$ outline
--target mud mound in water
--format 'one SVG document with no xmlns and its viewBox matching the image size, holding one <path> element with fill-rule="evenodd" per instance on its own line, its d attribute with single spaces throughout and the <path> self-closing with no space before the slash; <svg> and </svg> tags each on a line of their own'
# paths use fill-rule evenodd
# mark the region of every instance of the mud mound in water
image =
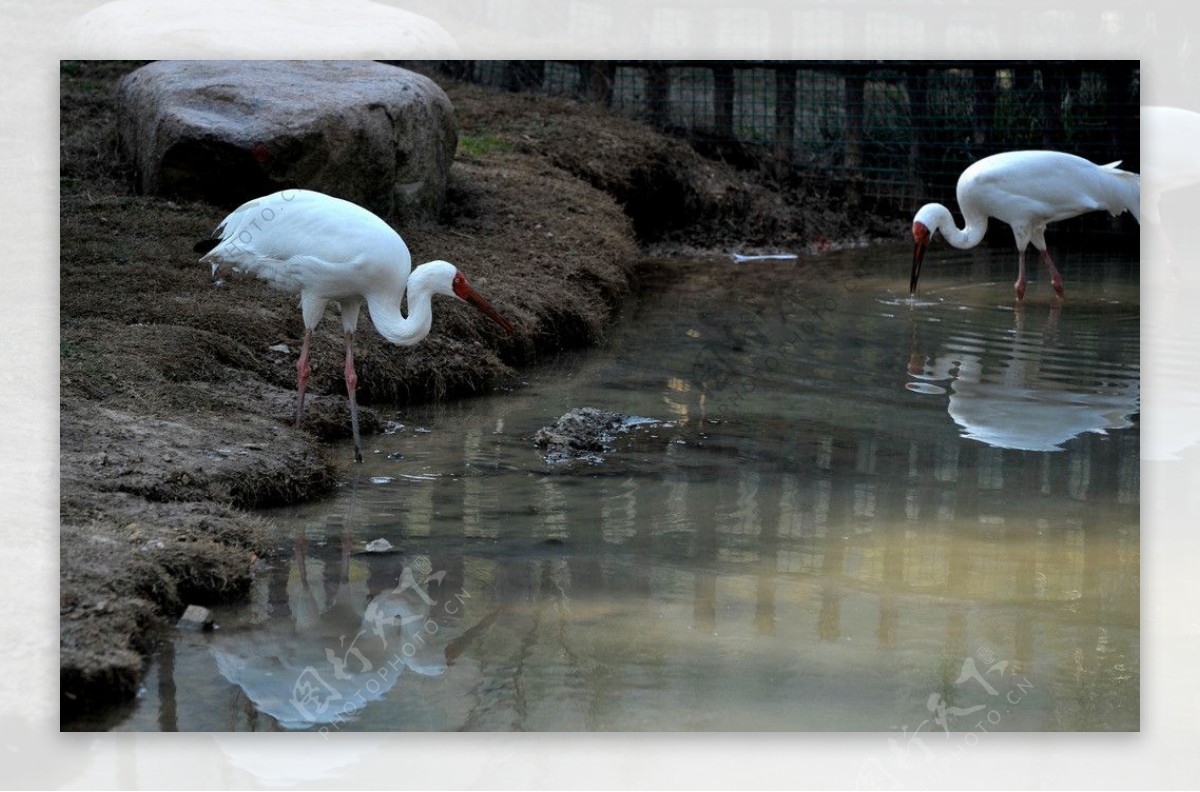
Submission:
<svg viewBox="0 0 1200 792">
<path fill-rule="evenodd" d="M 623 415 L 590 407 L 574 408 L 559 418 L 553 425 L 542 427 L 533 436 L 534 445 L 545 450 L 544 459 L 550 466 L 562 469 L 569 469 L 575 466 L 603 464 L 605 454 L 614 452 L 617 436 L 636 427 L 661 425 L 653 419 Z"/>
</svg>

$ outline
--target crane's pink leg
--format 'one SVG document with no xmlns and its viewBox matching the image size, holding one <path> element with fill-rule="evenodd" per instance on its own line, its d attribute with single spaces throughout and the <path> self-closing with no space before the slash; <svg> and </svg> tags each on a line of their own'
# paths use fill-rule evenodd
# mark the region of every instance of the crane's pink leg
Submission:
<svg viewBox="0 0 1200 792">
<path fill-rule="evenodd" d="M 353 332 L 345 332 L 345 338 L 346 344 L 345 377 L 351 413 L 352 431 L 355 449 L 355 456 L 356 462 L 362 463 L 362 458 L 356 397 L 357 376 L 354 366 L 352 350 Z"/>
<path fill-rule="evenodd" d="M 1052 285 L 1057 295 L 1060 300 L 1064 298 L 1064 288 L 1062 276 L 1054 264 L 1047 249 L 1041 252 L 1041 257 L 1048 269 L 1051 279 Z"/>
<path fill-rule="evenodd" d="M 1019 269 L 1018 278 L 1014 285 L 1015 294 L 1018 301 L 1022 301 L 1025 295 L 1027 280 L 1026 274 L 1025 249 L 1019 250 Z"/>
<path fill-rule="evenodd" d="M 309 356 L 309 348 L 312 331 L 305 329 L 300 356 L 297 365 L 297 402 L 295 418 L 295 426 L 300 427 L 302 419 L 306 385 L 310 375 Z"/>
</svg>

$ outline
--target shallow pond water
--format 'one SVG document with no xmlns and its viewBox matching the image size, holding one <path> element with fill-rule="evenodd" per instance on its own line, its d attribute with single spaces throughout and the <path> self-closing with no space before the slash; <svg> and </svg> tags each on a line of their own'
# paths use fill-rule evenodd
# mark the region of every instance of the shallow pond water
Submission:
<svg viewBox="0 0 1200 792">
<path fill-rule="evenodd" d="M 248 605 L 217 610 L 217 633 L 181 636 L 158 653 L 139 699 L 107 725 L 121 730 L 865 730 L 915 733 L 1014 730 L 1136 730 L 1139 725 L 1139 313 L 1137 268 L 1125 256 L 1060 254 L 1068 300 L 1053 306 L 1045 279 L 1031 283 L 1024 307 L 1011 302 L 1016 259 L 1010 249 L 931 252 L 916 302 L 906 296 L 911 250 L 900 246 L 842 252 L 793 262 L 664 262 L 648 265 L 644 291 L 629 302 L 602 348 L 563 355 L 494 396 L 404 410 L 393 433 L 365 438 L 365 463 L 351 467 L 336 498 L 269 513 L 289 550 L 260 574 Z M 658 419 L 620 435 L 602 463 L 564 471 L 548 467 L 530 439 L 537 429 L 579 405 Z M 377 538 L 391 544 L 390 553 L 363 552 Z"/>
</svg>

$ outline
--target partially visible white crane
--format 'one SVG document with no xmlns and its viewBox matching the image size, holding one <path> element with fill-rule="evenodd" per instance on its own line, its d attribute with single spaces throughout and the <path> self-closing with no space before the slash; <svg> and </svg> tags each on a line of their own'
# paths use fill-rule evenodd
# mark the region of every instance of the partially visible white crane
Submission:
<svg viewBox="0 0 1200 792">
<path fill-rule="evenodd" d="M 1145 106 L 1141 110 L 1143 152 L 1141 169 L 1147 180 L 1147 191 L 1145 206 L 1148 222 L 1162 247 L 1159 251 L 1178 274 L 1177 266 L 1181 258 L 1162 225 L 1160 207 L 1162 194 L 1200 184 L 1200 113 L 1175 107 Z"/>
</svg>

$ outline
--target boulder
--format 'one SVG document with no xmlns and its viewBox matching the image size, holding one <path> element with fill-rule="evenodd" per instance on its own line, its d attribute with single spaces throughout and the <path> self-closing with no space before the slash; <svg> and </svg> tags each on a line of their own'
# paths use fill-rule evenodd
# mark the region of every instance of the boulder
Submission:
<svg viewBox="0 0 1200 792">
<path fill-rule="evenodd" d="M 317 190 L 358 203 L 385 217 L 432 216 L 440 209 L 457 140 L 457 126 L 450 100 L 432 80 L 399 67 L 372 62 L 316 61 L 162 61 L 139 68 L 122 79 L 118 87 L 118 130 L 123 152 L 135 167 L 138 187 L 143 193 L 205 200 L 231 208 L 247 200 L 285 188 L 298 187 Z"/>
</svg>

